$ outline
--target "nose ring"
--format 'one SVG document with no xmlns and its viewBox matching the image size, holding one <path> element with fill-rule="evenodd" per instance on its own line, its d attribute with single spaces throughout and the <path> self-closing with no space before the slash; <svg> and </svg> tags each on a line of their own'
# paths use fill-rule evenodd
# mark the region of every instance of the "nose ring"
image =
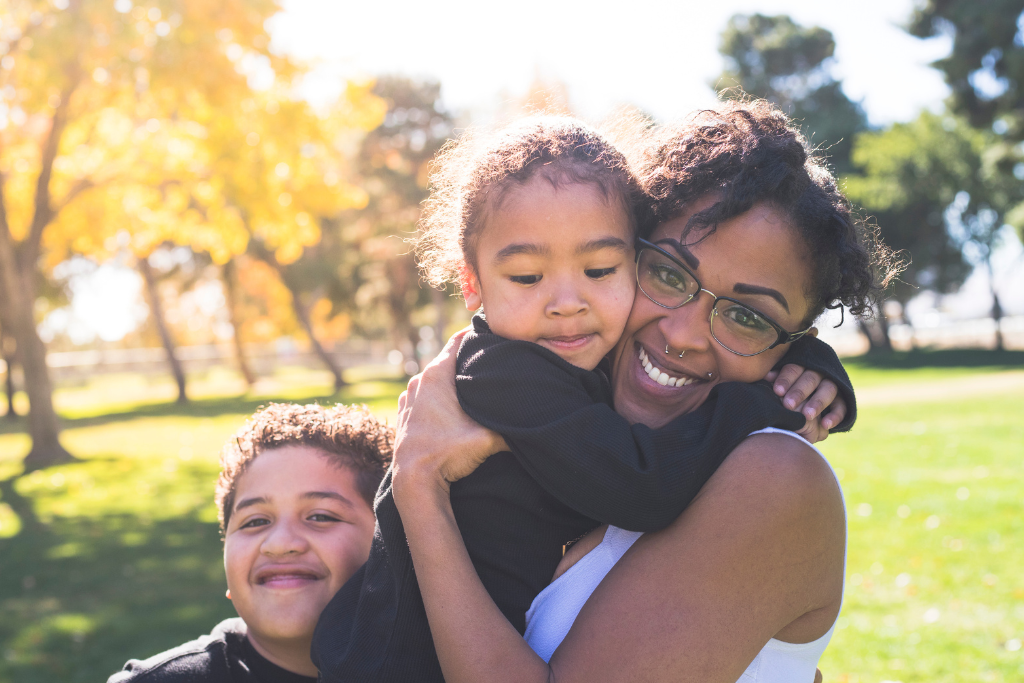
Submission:
<svg viewBox="0 0 1024 683">
<path fill-rule="evenodd" d="M 669 347 L 670 346 L 666 345 L 665 350 L 665 354 L 669 356 Z M 683 357 L 685 353 L 685 349 L 683 352 L 682 350 L 678 356 L 679 358 L 683 358 Z"/>
</svg>

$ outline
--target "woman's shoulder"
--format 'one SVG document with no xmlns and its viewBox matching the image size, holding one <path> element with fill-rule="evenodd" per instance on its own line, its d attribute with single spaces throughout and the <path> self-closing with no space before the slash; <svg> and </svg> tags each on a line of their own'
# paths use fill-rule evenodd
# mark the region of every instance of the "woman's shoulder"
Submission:
<svg viewBox="0 0 1024 683">
<path fill-rule="evenodd" d="M 709 483 L 715 485 L 727 484 L 731 488 L 752 489 L 756 499 L 775 497 L 775 493 L 784 493 L 790 504 L 800 507 L 804 504 L 817 508 L 822 504 L 838 505 L 839 510 L 843 509 L 841 490 L 833 470 L 820 451 L 800 436 L 792 432 L 770 429 L 751 434 L 730 453 Z"/>
</svg>

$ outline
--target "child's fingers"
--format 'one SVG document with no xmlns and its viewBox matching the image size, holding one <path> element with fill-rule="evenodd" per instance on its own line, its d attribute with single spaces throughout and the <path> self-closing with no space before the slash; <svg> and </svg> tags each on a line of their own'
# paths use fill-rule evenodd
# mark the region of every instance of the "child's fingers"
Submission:
<svg viewBox="0 0 1024 683">
<path fill-rule="evenodd" d="M 804 367 L 787 363 L 778 373 L 774 381 L 773 389 L 778 396 L 784 396 L 803 373 Z M 796 401 L 791 405 L 786 406 L 791 409 L 796 405 L 804 400 L 802 397 L 799 401 Z"/>
<path fill-rule="evenodd" d="M 847 406 L 841 396 L 838 396 L 829 407 L 828 411 L 822 419 L 822 426 L 826 429 L 830 430 L 840 424 L 845 418 L 847 414 Z"/>
<path fill-rule="evenodd" d="M 794 410 L 810 398 L 815 391 L 822 382 L 822 375 L 816 372 L 809 370 L 805 370 L 791 385 L 783 398 L 783 405 L 790 410 Z"/>
<path fill-rule="evenodd" d="M 779 374 L 779 371 L 775 370 L 770 370 L 764 378 L 764 380 L 770 383 L 775 381 Z"/>
<path fill-rule="evenodd" d="M 829 380 L 822 380 L 813 391 L 810 397 L 805 403 L 801 411 L 804 416 L 809 419 L 817 418 L 822 412 L 827 407 L 835 400 L 838 394 L 838 386 Z"/>
</svg>

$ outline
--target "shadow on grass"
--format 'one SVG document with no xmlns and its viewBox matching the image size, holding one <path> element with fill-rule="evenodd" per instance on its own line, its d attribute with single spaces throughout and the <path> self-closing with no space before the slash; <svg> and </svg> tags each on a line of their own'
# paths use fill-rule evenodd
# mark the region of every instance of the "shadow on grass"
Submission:
<svg viewBox="0 0 1024 683">
<path fill-rule="evenodd" d="M 330 404 L 335 402 L 354 403 L 369 403 L 379 398 L 379 392 L 367 391 L 368 383 L 357 383 L 344 388 L 337 393 L 296 398 L 292 396 L 261 396 L 255 397 L 247 395 L 228 397 L 194 399 L 184 404 L 173 402 L 145 404 L 126 410 L 79 418 L 62 418 L 62 424 L 66 429 L 94 426 L 137 418 L 168 417 L 215 417 L 227 414 L 251 414 L 261 407 L 273 402 Z M 0 419 L 0 434 L 22 433 L 28 430 L 27 418 L 21 417 L 15 419 Z M 396 397 L 405 387 L 407 378 L 373 380 L 373 384 L 394 385 Z"/>
<path fill-rule="evenodd" d="M 5 644 L 0 656 L 0 682 L 33 683 L 103 681 L 131 658 L 144 658 L 208 632 L 220 620 L 235 614 L 226 598 L 218 525 L 200 521 L 196 514 L 152 522 L 134 515 L 119 514 L 96 517 L 57 518 L 50 523 L 25 526 L 17 536 L 0 540 L 0 642 Z M 10 479 L 2 489 L 5 502 L 19 504 Z"/>
<path fill-rule="evenodd" d="M 845 364 L 858 366 L 863 368 L 882 369 L 956 368 L 1024 369 L 1024 351 L 1016 350 L 999 351 L 982 349 L 958 349 L 926 350 L 922 349 L 904 352 L 874 353 L 844 360 Z"/>
</svg>

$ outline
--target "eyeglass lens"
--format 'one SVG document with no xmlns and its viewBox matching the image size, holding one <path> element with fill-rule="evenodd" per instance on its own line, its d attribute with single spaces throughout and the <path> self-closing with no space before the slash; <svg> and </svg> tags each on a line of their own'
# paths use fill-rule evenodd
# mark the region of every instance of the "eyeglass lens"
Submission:
<svg viewBox="0 0 1024 683">
<path fill-rule="evenodd" d="M 727 349 L 740 355 L 753 355 L 768 349 L 778 338 L 778 331 L 757 311 L 736 302 L 720 298 L 716 302 L 711 318 L 711 332 L 715 339 Z M 677 308 L 691 301 L 701 290 L 696 278 L 671 259 L 654 249 L 642 249 L 637 262 L 638 286 L 652 301 L 668 308 Z"/>
</svg>

